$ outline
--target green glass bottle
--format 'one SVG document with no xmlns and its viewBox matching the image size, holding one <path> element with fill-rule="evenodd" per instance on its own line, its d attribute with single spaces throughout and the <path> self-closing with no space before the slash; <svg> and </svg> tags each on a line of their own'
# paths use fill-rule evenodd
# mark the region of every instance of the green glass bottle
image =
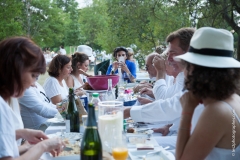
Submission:
<svg viewBox="0 0 240 160">
<path fill-rule="evenodd" d="M 73 88 L 69 88 L 69 101 L 66 117 L 66 132 L 80 132 L 79 113 L 76 105 L 74 92 Z"/>
<path fill-rule="evenodd" d="M 87 126 L 86 126 L 82 141 L 81 146 L 81 159 L 84 160 L 102 160 L 102 146 L 100 137 L 97 129 L 97 125 L 96 121 L 94 105 L 91 102 L 88 106 L 88 113 Z"/>
</svg>

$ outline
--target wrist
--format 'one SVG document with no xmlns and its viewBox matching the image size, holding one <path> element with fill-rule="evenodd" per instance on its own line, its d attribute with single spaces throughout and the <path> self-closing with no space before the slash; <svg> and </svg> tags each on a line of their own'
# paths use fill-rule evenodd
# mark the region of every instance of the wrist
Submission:
<svg viewBox="0 0 240 160">
<path fill-rule="evenodd" d="M 47 141 L 43 141 L 41 142 L 36 144 L 35 146 L 36 146 L 42 150 L 44 152 L 48 152 L 48 146 L 45 142 Z"/>
</svg>

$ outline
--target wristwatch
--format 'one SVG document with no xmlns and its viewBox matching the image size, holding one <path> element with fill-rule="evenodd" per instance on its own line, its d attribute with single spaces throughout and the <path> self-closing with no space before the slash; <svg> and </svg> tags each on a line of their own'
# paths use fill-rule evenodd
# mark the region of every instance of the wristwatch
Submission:
<svg viewBox="0 0 240 160">
<path fill-rule="evenodd" d="M 116 73 L 114 72 L 114 68 L 112 68 L 111 73 L 112 74 Z"/>
</svg>

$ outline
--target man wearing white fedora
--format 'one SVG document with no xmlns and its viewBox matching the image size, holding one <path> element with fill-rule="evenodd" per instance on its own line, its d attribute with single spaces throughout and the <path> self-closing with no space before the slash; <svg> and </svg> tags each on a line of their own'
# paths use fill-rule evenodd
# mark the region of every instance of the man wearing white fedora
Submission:
<svg viewBox="0 0 240 160">
<path fill-rule="evenodd" d="M 183 55 L 177 56 L 174 59 L 182 62 L 184 66 L 185 84 L 185 89 L 188 90 L 181 98 L 182 111 L 181 122 L 178 133 L 176 152 L 176 159 L 179 160 L 183 159 L 186 160 L 203 160 L 240 160 L 240 98 L 238 94 L 240 93 L 240 63 L 233 58 L 233 37 L 232 33 L 224 29 L 217 29 L 208 27 L 204 27 L 197 30 L 191 39 L 189 51 Z M 199 104 L 203 102 L 204 108 L 200 116 L 193 115 L 197 112 L 196 108 Z M 191 125 L 195 126 L 191 135 Z"/>
</svg>

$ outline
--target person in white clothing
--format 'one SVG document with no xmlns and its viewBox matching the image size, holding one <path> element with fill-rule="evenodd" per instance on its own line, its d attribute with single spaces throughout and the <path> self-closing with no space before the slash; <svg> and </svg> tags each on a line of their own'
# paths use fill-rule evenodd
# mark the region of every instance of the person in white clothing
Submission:
<svg viewBox="0 0 240 160">
<path fill-rule="evenodd" d="M 84 84 L 86 80 L 86 76 L 85 76 L 81 73 L 89 71 L 88 70 L 89 64 L 89 58 L 85 53 L 81 53 L 77 52 L 72 55 L 72 66 L 73 70 L 70 75 L 66 79 L 67 86 L 70 88 L 74 88 L 75 92 L 75 93 L 77 96 L 81 96 L 85 95 L 85 93 L 82 89 L 82 87 Z"/>
<path fill-rule="evenodd" d="M 227 30 L 208 27 L 202 27 L 195 32 L 191 40 L 189 51 L 185 54 L 180 56 L 176 56 L 175 60 L 180 60 L 185 67 L 184 71 L 185 77 L 185 88 L 187 91 L 181 98 L 182 112 L 181 121 L 178 134 L 176 152 L 176 159 L 178 160 L 185 159 L 183 160 L 191 159 L 200 160 L 204 159 L 209 160 L 223 160 L 227 159 L 236 160 L 240 159 L 240 95 L 239 97 L 240 89 L 239 85 L 240 81 L 240 62 L 233 58 L 234 48 L 234 41 L 232 33 Z M 191 135 L 191 124 L 192 116 L 199 103 L 203 103 L 204 109 L 200 117 L 194 130 Z"/>
<path fill-rule="evenodd" d="M 16 120 L 14 120 L 16 116 L 13 111 L 8 104 L 8 103 L 12 97 L 16 98 L 21 97 L 26 89 L 35 82 L 38 76 L 46 71 L 46 65 L 42 50 L 33 41 L 28 38 L 24 37 L 11 37 L 0 42 L 0 160 L 28 159 L 29 160 L 38 160 L 44 152 L 51 152 L 53 156 L 58 155 L 64 145 L 60 138 L 55 138 L 49 139 L 42 131 L 38 131 L 30 129 L 17 129 L 15 125 Z M 26 139 L 33 146 L 20 156 L 18 146 L 16 140 L 21 138 Z"/>
<path fill-rule="evenodd" d="M 145 87 L 141 88 L 140 91 L 140 95 L 145 95 L 142 97 L 138 97 L 138 100 L 142 105 L 145 104 L 153 102 L 154 100 L 161 99 L 158 93 L 155 90 L 155 93 L 153 92 L 154 88 L 156 89 L 158 86 L 158 81 L 161 81 L 157 79 L 153 86 L 153 88 Z M 150 54 L 149 54 L 146 59 L 146 69 L 148 73 L 150 78 L 156 78 L 158 73 L 158 68 L 154 67 L 154 64 L 152 63 L 155 56 L 160 56 L 156 53 L 154 52 Z M 166 72 L 164 79 L 165 80 L 168 87 L 172 86 L 174 83 L 174 77 L 168 74 L 168 72 Z M 167 51 L 163 53 L 160 55 L 165 57 L 164 58 L 168 57 L 167 56 Z M 159 63 L 163 63 L 163 62 L 161 62 Z M 160 91 L 159 93 L 161 93 Z"/>
<path fill-rule="evenodd" d="M 169 44 L 168 60 L 170 64 L 174 67 L 175 72 L 179 72 L 179 73 L 176 79 L 175 86 L 168 87 L 164 79 L 164 75 L 166 75 L 166 71 L 163 66 L 156 67 L 161 69 L 158 74 L 157 79 L 159 79 L 159 91 L 162 91 L 163 94 L 159 93 L 161 97 L 157 100 L 151 103 L 145 105 L 139 106 L 132 106 L 134 107 L 124 109 L 124 118 L 130 117 L 136 122 L 144 122 L 172 124 L 174 125 L 167 125 L 158 131 L 157 127 L 154 131 L 164 133 L 165 136 L 169 131 L 170 126 L 170 132 L 177 133 L 182 108 L 179 100 L 182 94 L 183 85 L 184 79 L 184 75 L 182 71 L 183 69 L 181 63 L 174 61 L 173 57 L 177 55 L 181 55 L 187 52 L 188 48 L 189 48 L 190 40 L 195 30 L 192 28 L 182 28 L 170 34 L 166 39 Z M 157 138 L 160 140 L 158 141 L 162 146 L 166 145 L 170 145 L 173 149 L 176 145 L 176 136 L 172 136 L 173 140 L 171 144 L 169 142 L 165 137 Z M 162 62 L 166 61 L 158 57 L 154 61 L 154 65 L 158 66 L 157 61 Z"/>
<path fill-rule="evenodd" d="M 71 61 L 71 60 L 68 56 L 62 55 L 58 55 L 54 57 L 49 66 L 48 72 L 50 76 L 45 81 L 43 87 L 45 91 L 47 96 L 51 101 L 52 103 L 56 105 L 58 103 L 68 98 L 68 88 L 64 79 L 66 79 L 70 74 L 72 70 Z"/>
<path fill-rule="evenodd" d="M 61 55 L 66 55 L 66 49 L 65 51 L 63 44 L 62 46 L 61 44 L 60 49 L 59 51 Z"/>
<path fill-rule="evenodd" d="M 19 98 L 19 102 L 21 109 L 21 116 L 24 124 L 24 128 L 37 129 L 41 129 L 44 127 L 45 129 L 51 124 L 46 122 L 49 118 L 53 118 L 58 112 L 57 108 L 56 110 L 56 105 L 53 105 L 48 97 L 47 97 L 43 88 L 38 82 L 34 82 L 36 83 L 33 85 L 25 91 L 23 97 Z"/>
<path fill-rule="evenodd" d="M 132 117 L 135 122 L 149 122 L 172 121 L 180 117 L 181 106 L 179 100 L 179 99 L 182 94 L 183 84 L 184 80 L 184 76 L 182 71 L 183 69 L 180 63 L 173 60 L 174 56 L 183 54 L 187 52 L 189 46 L 190 40 L 194 32 L 194 28 L 182 28 L 172 33 L 167 37 L 167 41 L 169 44 L 169 51 L 168 60 L 174 68 L 176 72 L 177 70 L 179 73 L 176 79 L 175 86 L 168 88 L 164 79 L 165 75 L 166 75 L 166 71 L 163 67 L 159 72 L 158 76 L 160 89 L 159 90 L 163 92 L 160 99 L 155 101 L 152 103 L 140 106 L 134 106 L 130 108 L 124 108 L 124 118 Z M 154 62 L 154 66 L 158 61 L 164 61 L 164 59 L 157 58 Z M 162 67 L 157 67 L 160 68 Z"/>
</svg>

